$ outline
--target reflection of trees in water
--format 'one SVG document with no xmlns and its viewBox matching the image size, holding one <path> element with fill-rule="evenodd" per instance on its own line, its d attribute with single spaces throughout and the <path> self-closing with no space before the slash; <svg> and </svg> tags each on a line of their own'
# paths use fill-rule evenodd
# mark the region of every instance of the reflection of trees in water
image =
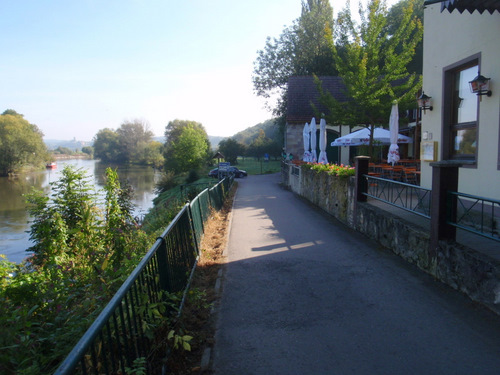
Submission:
<svg viewBox="0 0 500 375">
<path fill-rule="evenodd" d="M 23 195 L 31 191 L 31 187 L 33 187 L 40 190 L 46 184 L 46 176 L 43 172 L 39 174 L 19 175 L 15 177 L 0 177 L 0 211 L 23 210 L 26 208 L 26 203 Z"/>
<path fill-rule="evenodd" d="M 126 166 L 128 167 L 106 164 L 96 161 L 94 174 L 99 186 L 104 186 L 105 182 L 105 172 L 106 168 L 110 167 L 117 170 L 120 182 L 122 185 L 126 183 L 133 187 L 134 192 L 137 196 L 141 196 L 145 194 L 150 194 L 154 188 L 156 182 L 154 169 L 150 167 L 132 166 Z"/>
<path fill-rule="evenodd" d="M 10 260 L 19 261 L 25 256 L 24 250 L 30 246 L 28 230 L 30 226 L 28 213 L 26 209 L 26 203 L 23 194 L 30 192 L 32 187 L 39 190 L 43 190 L 46 194 L 50 194 L 50 183 L 59 181 L 61 172 L 65 165 L 71 165 L 78 169 L 84 169 L 91 178 L 91 182 L 95 185 L 96 190 L 100 190 L 104 186 L 105 170 L 109 165 L 95 160 L 81 159 L 59 160 L 57 169 L 21 174 L 14 178 L 0 177 L 0 253 L 5 253 Z M 134 215 L 140 215 L 152 207 L 152 201 L 155 195 L 154 190 L 157 177 L 152 167 L 127 166 L 114 166 L 118 171 L 120 180 L 129 182 L 134 190 L 133 202 L 137 206 Z M 16 252 L 21 254 L 16 258 Z"/>
<path fill-rule="evenodd" d="M 107 164 L 108 163 L 95 162 L 94 175 L 96 179 L 96 183 L 100 187 L 104 186 L 106 168 L 110 167 L 117 170 L 120 182 L 123 188 L 127 184 L 133 188 L 133 203 L 136 205 L 135 214 L 145 213 L 152 205 L 152 201 L 155 195 L 154 193 L 154 189 L 159 177 L 158 175 L 152 167 L 140 166 L 127 166 Z"/>
</svg>

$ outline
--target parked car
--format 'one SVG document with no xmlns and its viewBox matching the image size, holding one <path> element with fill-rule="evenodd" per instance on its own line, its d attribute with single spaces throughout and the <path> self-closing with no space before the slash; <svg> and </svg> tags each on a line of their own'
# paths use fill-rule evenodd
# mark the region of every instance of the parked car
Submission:
<svg viewBox="0 0 500 375">
<path fill-rule="evenodd" d="M 235 175 L 234 176 L 234 177 L 239 178 L 245 177 L 247 176 L 247 172 L 243 170 L 239 170 L 239 169 L 233 166 L 231 166 L 227 168 L 227 173 Z M 217 168 L 210 170 L 210 171 L 208 175 L 210 177 L 217 178 L 219 175 L 218 168 Z M 224 176 L 226 173 L 225 171 L 221 171 L 221 175 Z"/>
</svg>

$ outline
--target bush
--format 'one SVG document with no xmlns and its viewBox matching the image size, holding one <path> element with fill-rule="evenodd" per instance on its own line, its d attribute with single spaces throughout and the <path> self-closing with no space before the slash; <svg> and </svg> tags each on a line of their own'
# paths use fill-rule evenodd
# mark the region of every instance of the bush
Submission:
<svg viewBox="0 0 500 375">
<path fill-rule="evenodd" d="M 310 169 L 315 171 L 318 173 L 323 172 L 340 177 L 346 177 L 355 175 L 355 168 L 348 165 L 346 166 L 342 164 L 341 165 L 333 164 L 304 163 L 306 164 L 300 164 L 305 168 Z"/>
<path fill-rule="evenodd" d="M 186 183 L 190 184 L 195 182 L 200 178 L 198 172 L 195 170 L 191 170 L 189 173 L 188 177 L 186 179 Z"/>
<path fill-rule="evenodd" d="M 172 189 L 178 185 L 175 178 L 175 174 L 171 171 L 166 171 L 162 176 L 160 180 L 156 185 L 155 193 L 160 194 L 166 191 Z"/>
<path fill-rule="evenodd" d="M 38 374 L 53 373 L 54 369 L 68 353 L 145 254 L 152 241 L 141 229 L 135 226 L 130 216 L 129 195 L 120 187 L 116 172 L 108 168 L 104 205 L 86 182 L 88 177 L 82 172 L 66 166 L 60 181 L 51 184 L 53 193 L 50 198 L 35 192 L 27 197 L 32 204 L 30 211 L 34 219 L 30 234 L 34 255 L 26 263 L 15 265 L 0 257 L 0 329 L 0 372 L 7 374 Z"/>
</svg>

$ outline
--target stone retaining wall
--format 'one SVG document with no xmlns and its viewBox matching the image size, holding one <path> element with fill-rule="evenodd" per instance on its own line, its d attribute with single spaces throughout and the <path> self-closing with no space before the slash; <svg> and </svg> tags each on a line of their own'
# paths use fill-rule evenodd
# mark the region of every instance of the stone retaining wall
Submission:
<svg viewBox="0 0 500 375">
<path fill-rule="evenodd" d="M 368 203 L 356 202 L 355 197 L 355 178 L 342 178 L 331 176 L 324 172 L 318 172 L 305 168 L 292 166 L 288 170 L 288 182 L 284 177 L 283 181 L 289 189 L 330 214 L 345 224 L 367 236 L 446 284 L 466 294 L 472 299 L 488 307 L 500 315 L 500 262 L 481 254 L 474 250 L 456 243 L 440 242 L 437 259 L 429 256 L 430 233 L 426 230 L 393 214 Z"/>
</svg>

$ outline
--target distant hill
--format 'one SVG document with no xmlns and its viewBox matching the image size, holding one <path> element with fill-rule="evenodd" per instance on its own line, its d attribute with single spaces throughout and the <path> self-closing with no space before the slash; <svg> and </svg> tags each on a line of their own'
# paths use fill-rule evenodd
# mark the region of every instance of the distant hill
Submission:
<svg viewBox="0 0 500 375">
<path fill-rule="evenodd" d="M 229 137 L 215 136 L 210 136 L 210 135 L 208 136 L 212 149 L 215 150 L 217 149 L 220 142 L 221 141 Z"/>
<path fill-rule="evenodd" d="M 79 141 L 75 139 L 71 140 L 60 140 L 48 139 L 44 139 L 44 142 L 49 150 L 54 150 L 58 148 L 59 147 L 64 147 L 69 149 L 73 151 L 81 151 L 82 147 L 89 146 L 91 146 L 93 142 L 89 141 Z"/>
<path fill-rule="evenodd" d="M 277 141 L 281 143 L 283 139 L 282 133 L 279 126 L 276 123 L 276 119 L 271 119 L 264 122 L 248 128 L 235 134 L 232 138 L 238 142 L 247 145 L 249 145 L 258 137 L 260 129 L 263 129 L 266 137 Z"/>
</svg>

